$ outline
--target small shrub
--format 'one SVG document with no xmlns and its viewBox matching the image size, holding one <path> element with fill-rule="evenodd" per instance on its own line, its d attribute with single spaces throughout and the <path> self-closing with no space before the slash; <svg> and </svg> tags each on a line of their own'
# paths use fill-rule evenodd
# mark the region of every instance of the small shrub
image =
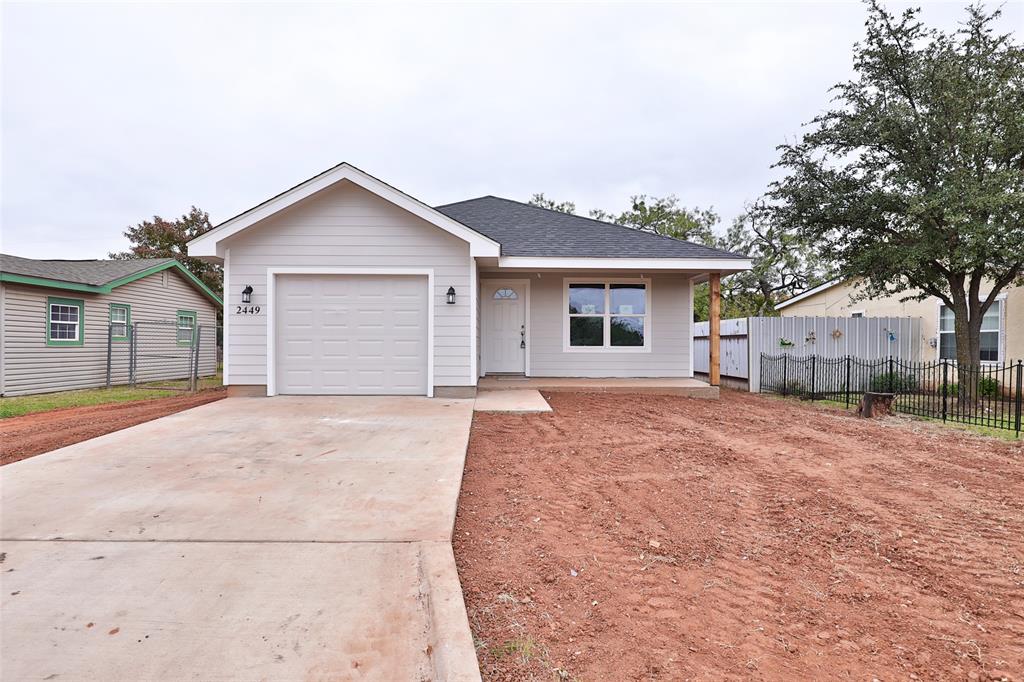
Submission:
<svg viewBox="0 0 1024 682">
<path fill-rule="evenodd" d="M 871 390 L 874 392 L 896 392 L 896 393 L 917 391 L 918 385 L 918 380 L 915 374 L 902 374 L 898 372 L 887 372 L 873 376 L 871 382 Z"/>
<path fill-rule="evenodd" d="M 992 399 L 999 397 L 999 384 L 996 378 L 992 377 L 984 377 L 979 380 L 978 390 L 979 396 Z"/>
<path fill-rule="evenodd" d="M 1000 386 L 998 380 L 993 377 L 982 377 L 978 383 L 978 396 L 991 399 L 999 398 Z M 957 397 L 959 394 L 959 387 L 957 382 L 950 382 L 947 386 L 944 396 L 948 396 Z M 941 385 L 938 392 L 943 393 Z"/>
</svg>

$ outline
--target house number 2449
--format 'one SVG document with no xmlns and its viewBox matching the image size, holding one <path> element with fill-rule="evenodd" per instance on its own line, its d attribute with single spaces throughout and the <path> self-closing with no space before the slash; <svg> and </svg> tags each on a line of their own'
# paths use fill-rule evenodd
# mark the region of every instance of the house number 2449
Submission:
<svg viewBox="0 0 1024 682">
<path fill-rule="evenodd" d="M 235 314 L 240 315 L 257 315 L 261 314 L 262 307 L 258 305 L 238 305 L 236 307 Z"/>
</svg>

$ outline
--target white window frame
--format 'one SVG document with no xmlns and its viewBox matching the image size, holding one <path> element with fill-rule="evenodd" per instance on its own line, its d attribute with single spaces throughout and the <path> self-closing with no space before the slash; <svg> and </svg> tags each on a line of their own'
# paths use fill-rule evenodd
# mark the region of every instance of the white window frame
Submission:
<svg viewBox="0 0 1024 682">
<path fill-rule="evenodd" d="M 851 310 L 850 315 L 851 319 L 859 319 L 865 317 L 865 310 L 861 309 L 862 310 Z"/>
<path fill-rule="evenodd" d="M 996 296 L 994 303 L 999 303 L 997 352 L 998 356 L 996 361 L 982 360 L 981 365 L 1000 365 L 1006 361 L 1006 343 L 1007 339 L 1006 328 L 1007 291 Z M 941 318 L 942 310 L 946 304 L 939 298 L 936 302 L 936 344 L 935 348 L 937 361 L 942 361 L 942 334 L 951 334 L 955 337 L 955 328 L 951 331 L 942 331 L 941 326 Z M 979 295 L 980 300 L 987 298 L 988 293 Z M 946 358 L 946 360 L 955 362 L 956 358 Z"/>
<path fill-rule="evenodd" d="M 83 306 L 70 303 L 60 302 L 48 302 L 47 308 L 48 316 L 47 331 L 49 343 L 57 343 L 74 344 L 81 342 L 81 331 Z M 74 322 L 53 319 L 54 307 L 59 308 L 75 309 L 76 318 Z M 74 327 L 74 336 L 70 338 L 62 337 L 56 339 L 53 335 L 53 325 L 69 325 Z"/>
<path fill-rule="evenodd" d="M 195 332 L 198 322 L 198 316 L 197 312 L 188 310 L 179 310 L 176 314 L 176 341 L 178 345 L 190 345 L 193 343 Z M 191 325 L 185 326 L 181 325 L 182 318 L 187 318 L 191 320 Z M 182 331 L 187 329 L 189 333 L 189 339 L 183 339 L 181 336 Z"/>
<path fill-rule="evenodd" d="M 571 353 L 650 353 L 652 349 L 653 327 L 653 292 L 651 278 L 646 277 L 632 278 L 612 278 L 598 276 L 563 278 L 563 300 L 561 314 L 563 325 L 563 351 Z M 570 346 L 570 335 L 569 291 L 571 284 L 600 284 L 604 286 L 605 298 L 603 318 L 603 346 Z M 610 300 L 610 288 L 611 284 L 643 284 L 645 288 L 645 313 L 641 315 L 620 315 L 611 313 Z M 644 317 L 644 346 L 611 346 L 611 317 Z"/>
</svg>

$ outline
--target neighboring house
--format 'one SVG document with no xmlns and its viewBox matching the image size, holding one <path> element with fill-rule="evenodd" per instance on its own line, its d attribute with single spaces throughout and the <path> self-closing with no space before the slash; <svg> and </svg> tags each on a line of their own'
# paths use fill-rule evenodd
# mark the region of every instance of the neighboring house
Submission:
<svg viewBox="0 0 1024 682">
<path fill-rule="evenodd" d="M 747 257 L 616 225 L 489 196 L 433 208 L 347 164 L 341 164 L 229 220 L 188 244 L 189 254 L 225 264 L 225 330 L 224 379 L 235 394 L 407 394 L 470 397 L 485 373 L 553 377 L 692 377 L 692 287 L 696 283 L 751 267 Z"/>
<path fill-rule="evenodd" d="M 927 361 L 942 359 L 956 360 L 956 349 L 953 312 L 935 296 L 919 301 L 901 301 L 900 299 L 914 292 L 865 300 L 853 300 L 858 292 L 853 283 L 848 281 L 834 280 L 801 293 L 775 306 L 782 316 L 883 317 L 921 317 L 921 358 Z M 1010 287 L 1001 292 L 983 318 L 981 336 L 981 359 L 983 363 L 1004 363 L 1024 358 L 1024 287 Z M 980 295 L 987 296 L 989 291 L 984 284 Z"/>
<path fill-rule="evenodd" d="M 113 344 L 118 344 L 118 357 L 127 357 L 128 326 L 137 322 L 166 321 L 178 329 L 170 337 L 174 345 L 189 345 L 190 329 L 198 325 L 216 327 L 216 317 L 221 304 L 219 298 L 175 259 L 106 260 L 38 260 L 0 254 L 0 394 L 9 396 L 105 386 L 108 352 L 108 335 L 112 333 Z M 216 371 L 216 343 L 202 349 L 200 373 L 211 374 Z M 148 376 L 164 379 L 153 363 Z M 125 362 L 117 379 L 122 384 L 127 378 Z"/>
</svg>

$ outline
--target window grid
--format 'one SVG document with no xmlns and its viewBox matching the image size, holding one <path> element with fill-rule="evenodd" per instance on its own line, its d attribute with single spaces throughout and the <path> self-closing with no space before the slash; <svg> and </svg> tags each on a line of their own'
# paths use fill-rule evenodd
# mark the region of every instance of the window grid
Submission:
<svg viewBox="0 0 1024 682">
<path fill-rule="evenodd" d="M 84 302 L 77 299 L 66 299 L 51 297 L 47 299 L 46 326 L 46 344 L 52 346 L 79 346 L 83 345 Z"/>
<path fill-rule="evenodd" d="M 1002 300 L 995 300 L 982 318 L 980 337 L 981 352 L 980 357 L 980 362 L 998 362 L 1001 337 L 1001 316 Z M 939 358 L 943 360 L 956 360 L 955 319 L 953 312 L 948 306 L 941 304 L 939 310 Z"/>
<path fill-rule="evenodd" d="M 647 281 L 630 280 L 597 282 L 575 281 L 566 283 L 566 292 L 568 324 L 566 345 L 569 350 L 648 350 L 650 346 L 648 317 L 650 289 Z M 590 302 L 573 307 L 573 291 L 581 291 L 602 289 L 601 302 Z M 628 295 L 616 296 L 617 291 L 642 291 L 640 298 L 627 303 Z M 598 328 L 587 320 L 601 321 Z"/>
</svg>

